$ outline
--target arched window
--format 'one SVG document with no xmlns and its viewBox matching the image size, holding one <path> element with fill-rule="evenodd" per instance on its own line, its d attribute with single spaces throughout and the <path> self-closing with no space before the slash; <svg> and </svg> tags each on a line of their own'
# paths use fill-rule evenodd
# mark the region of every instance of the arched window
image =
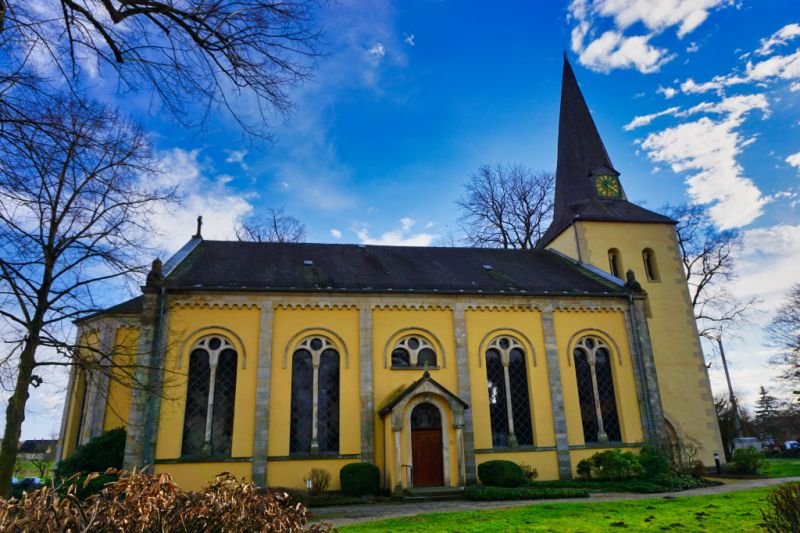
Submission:
<svg viewBox="0 0 800 533">
<path fill-rule="evenodd" d="M 400 339 L 395 345 L 391 352 L 392 368 L 410 368 L 437 367 L 437 356 L 433 347 L 429 341 L 423 337 L 418 335 L 410 335 Z"/>
<path fill-rule="evenodd" d="M 522 345 L 514 337 L 502 336 L 493 340 L 489 345 L 486 352 L 486 364 L 493 447 L 515 447 L 519 445 L 533 445 L 533 435 L 525 355 Z"/>
<path fill-rule="evenodd" d="M 223 336 L 211 335 L 202 338 L 195 344 L 190 354 L 182 446 L 182 456 L 204 455 L 217 456 L 230 456 L 232 441 L 237 372 L 237 353 L 230 341 Z"/>
<path fill-rule="evenodd" d="M 659 279 L 657 266 L 655 256 L 655 254 L 652 249 L 647 248 L 642 251 L 643 262 L 646 275 L 648 281 L 658 281 Z"/>
<path fill-rule="evenodd" d="M 324 453 L 328 452 L 335 453 L 339 452 L 339 408 L 340 360 L 339 353 L 331 341 L 323 336 L 310 336 L 299 343 L 292 356 L 292 372 L 290 421 L 290 453 L 295 454 Z"/>
<path fill-rule="evenodd" d="M 611 349 L 601 338 L 588 336 L 579 340 L 574 349 L 573 355 L 575 363 L 579 402 L 585 442 L 596 442 L 621 441 L 621 434 L 611 365 L 612 365 Z"/>
<path fill-rule="evenodd" d="M 612 275 L 618 278 L 623 279 L 623 268 L 622 264 L 621 255 L 618 249 L 614 248 L 608 250 L 609 270 Z"/>
</svg>

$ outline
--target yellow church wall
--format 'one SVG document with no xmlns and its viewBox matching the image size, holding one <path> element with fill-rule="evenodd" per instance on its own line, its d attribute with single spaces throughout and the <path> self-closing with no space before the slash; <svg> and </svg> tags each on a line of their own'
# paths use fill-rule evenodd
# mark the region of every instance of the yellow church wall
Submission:
<svg viewBox="0 0 800 533">
<path fill-rule="evenodd" d="M 186 395 L 186 378 L 191 348 L 202 337 L 213 334 L 223 335 L 231 341 L 238 353 L 236 388 L 231 457 L 252 457 L 255 413 L 255 400 L 260 311 L 254 307 L 211 307 L 199 303 L 193 306 L 173 305 L 169 310 L 167 346 L 164 382 L 164 397 L 161 401 L 156 452 L 156 460 L 180 458 L 182 445 L 182 434 Z M 216 463 L 194 462 L 188 469 L 192 470 L 192 474 L 210 481 L 219 471 Z M 161 467 L 171 472 L 176 463 Z"/>
<path fill-rule="evenodd" d="M 392 369 L 390 354 L 395 343 L 406 335 L 415 334 L 425 337 L 436 349 L 439 368 L 429 368 L 431 377 L 455 395 L 458 391 L 457 369 L 455 355 L 454 328 L 452 310 L 448 308 L 434 308 L 418 309 L 395 307 L 374 309 L 372 317 L 373 333 L 373 385 L 375 412 L 375 456 L 377 465 L 389 480 L 389 487 L 394 487 L 397 482 L 394 465 L 394 447 L 389 416 L 382 420 L 377 413 L 394 395 L 422 377 L 423 369 Z M 450 474 L 451 484 L 457 484 L 458 476 L 455 435 L 451 420 L 448 424 L 448 437 L 450 449 Z M 401 450 L 403 458 L 407 457 L 407 437 L 405 427 L 401 435 Z M 452 415 L 447 407 L 448 416 Z"/>
<path fill-rule="evenodd" d="M 541 313 L 535 310 L 470 310 L 466 311 L 467 340 L 470 371 L 471 405 L 474 428 L 476 449 L 492 449 L 492 440 L 485 360 L 486 346 L 499 335 L 509 335 L 517 338 L 525 348 L 526 362 L 535 446 L 540 447 L 555 446 L 555 438 L 548 373 L 544 346 Z"/>
<path fill-rule="evenodd" d="M 337 490 L 341 488 L 339 475 L 340 469 L 349 463 L 361 462 L 357 459 L 319 459 L 315 458 L 311 460 L 291 460 L 269 461 L 267 467 L 267 477 L 270 486 L 302 489 L 306 486 L 305 479 L 309 478 L 312 468 L 320 468 L 328 471 L 332 476 L 328 490 Z"/>
<path fill-rule="evenodd" d="M 206 462 L 204 463 L 174 463 L 156 464 L 154 469 L 155 473 L 167 472 L 181 489 L 187 491 L 199 491 L 212 482 L 218 474 L 229 472 L 239 480 L 251 481 L 252 462 Z"/>
<path fill-rule="evenodd" d="M 86 392 L 86 377 L 83 370 L 75 366 L 75 378 L 71 394 L 69 409 L 62 448 L 61 458 L 67 458 L 77 448 L 84 405 L 84 396 Z M 96 349 L 99 344 L 99 339 L 98 330 L 87 328 L 80 334 L 79 345 L 84 346 L 90 349 Z"/>
<path fill-rule="evenodd" d="M 275 308 L 273 330 L 268 455 L 278 457 L 289 457 L 289 448 L 291 397 L 292 353 L 297 344 L 310 335 L 318 334 L 326 336 L 336 345 L 340 353 L 340 455 L 360 454 L 359 337 L 359 310 L 354 307 L 338 309 L 292 308 Z M 281 484 L 292 487 L 303 487 L 302 478 L 307 475 L 314 461 L 269 461 L 268 480 L 270 485 Z M 338 468 L 330 467 L 329 471 L 338 479 Z M 286 485 L 282 480 L 296 480 L 293 484 Z M 273 478 L 273 470 L 278 478 Z"/>
<path fill-rule="evenodd" d="M 648 326 L 652 343 L 662 401 L 666 417 L 673 424 L 680 437 L 696 439 L 702 448 L 700 459 L 707 464 L 713 464 L 713 453 L 723 451 L 704 361 L 686 285 L 685 276 L 672 225 L 666 224 L 640 224 L 583 221 L 578 224 L 583 260 L 609 272 L 607 253 L 610 248 L 619 249 L 624 269 L 632 269 L 648 296 L 649 310 Z M 658 281 L 647 280 L 642 254 L 646 247 L 654 252 Z"/>
<path fill-rule="evenodd" d="M 576 375 L 572 355 L 574 344 L 585 335 L 595 335 L 605 340 L 613 352 L 612 373 L 623 442 L 634 443 L 642 442 L 644 438 L 642 428 L 632 364 L 623 312 L 611 310 L 594 312 L 582 311 L 566 311 L 556 310 L 554 314 L 554 324 L 558 349 L 561 380 L 568 431 L 569 446 L 584 445 L 584 441 L 578 396 Z"/>
<path fill-rule="evenodd" d="M 103 432 L 113 429 L 126 426 L 130 408 L 131 396 L 131 388 L 125 384 L 130 383 L 131 375 L 135 370 L 131 367 L 135 366 L 139 335 L 137 328 L 121 327 L 115 333 L 113 363 L 116 368 L 112 372 L 113 377 L 109 382 L 106 407 L 103 424 Z"/>
<path fill-rule="evenodd" d="M 525 464 L 536 468 L 538 475 L 537 480 L 555 480 L 559 478 L 557 455 L 556 451 L 518 451 L 520 452 L 486 453 L 476 453 L 476 466 L 482 463 L 493 460 L 504 460 L 511 461 L 517 464 Z"/>
</svg>

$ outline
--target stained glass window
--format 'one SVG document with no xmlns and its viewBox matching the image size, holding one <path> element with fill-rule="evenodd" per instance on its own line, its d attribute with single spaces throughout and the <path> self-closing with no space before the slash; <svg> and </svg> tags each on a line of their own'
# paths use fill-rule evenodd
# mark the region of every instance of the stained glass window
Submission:
<svg viewBox="0 0 800 533">
<path fill-rule="evenodd" d="M 498 447 L 521 445 L 533 445 L 533 433 L 525 354 L 520 343 L 512 337 L 502 336 L 491 341 L 486 352 L 486 364 L 493 446 Z"/>
<path fill-rule="evenodd" d="M 293 353 L 292 364 L 291 407 L 290 440 L 290 453 L 310 453 L 311 449 L 312 431 L 313 386 L 313 373 L 311 353 L 307 350 L 301 349 Z"/>
<path fill-rule="evenodd" d="M 437 365 L 437 355 L 433 347 L 429 341 L 423 337 L 415 335 L 411 335 L 402 338 L 398 341 L 391 352 L 392 364 L 392 368 L 405 368 L 409 367 L 418 368 L 435 368 Z"/>
<path fill-rule="evenodd" d="M 604 429 L 609 441 L 615 442 L 622 441 L 616 401 L 611 365 L 612 363 L 610 354 L 607 349 L 601 347 L 595 352 L 597 383 L 599 400 Z"/>
<path fill-rule="evenodd" d="M 617 442 L 622 440 L 613 377 L 611 349 L 601 338 L 588 336 L 579 340 L 574 350 L 574 358 L 580 408 L 585 442 Z"/>
<path fill-rule="evenodd" d="M 319 370 L 318 429 L 319 452 L 339 452 L 339 353 L 332 349 L 327 349 L 321 355 Z"/>
<path fill-rule="evenodd" d="M 486 365 L 488 388 L 491 427 L 492 431 L 492 441 L 493 447 L 504 447 L 508 446 L 508 422 L 507 399 L 505 384 L 505 374 L 500 354 L 497 350 L 489 349 L 486 353 Z"/>
</svg>

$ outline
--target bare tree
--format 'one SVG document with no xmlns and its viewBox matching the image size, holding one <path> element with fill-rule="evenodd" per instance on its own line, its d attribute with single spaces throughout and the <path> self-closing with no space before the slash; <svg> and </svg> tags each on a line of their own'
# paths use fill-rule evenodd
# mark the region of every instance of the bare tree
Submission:
<svg viewBox="0 0 800 533">
<path fill-rule="evenodd" d="M 795 284 L 789 292 L 786 299 L 778 309 L 775 315 L 766 328 L 766 332 L 770 343 L 780 351 L 774 362 L 782 367 L 781 377 L 790 385 L 800 388 L 800 284 Z M 800 394 L 800 390 L 794 393 Z"/>
<path fill-rule="evenodd" d="M 532 170 L 521 165 L 505 166 L 498 164 L 494 166 L 482 165 L 464 186 L 464 195 L 456 202 L 461 211 L 460 224 L 467 241 L 471 246 L 531 249 L 545 232 L 552 218 L 554 185 L 553 173 Z"/>
<path fill-rule="evenodd" d="M 715 339 L 721 335 L 723 326 L 734 325 L 742 322 L 758 301 L 754 298 L 743 300 L 735 297 L 728 289 L 730 283 L 736 279 L 736 256 L 742 247 L 741 236 L 734 230 L 721 231 L 717 230 L 705 206 L 684 204 L 675 206 L 668 205 L 663 208 L 664 213 L 677 221 L 676 232 L 691 302 L 701 335 L 710 339 Z"/>
<path fill-rule="evenodd" d="M 12 392 L 6 411 L 6 424 L 0 452 L 0 496 L 7 496 L 30 388 L 42 383 L 37 367 L 75 365 L 95 370 L 105 369 L 102 358 L 111 359 L 113 354 L 100 353 L 83 339 L 67 340 L 70 322 L 102 307 L 97 298 L 110 286 L 143 272 L 143 256 L 151 229 L 147 217 L 163 202 L 171 199 L 173 191 L 153 188 L 149 176 L 156 170 L 146 138 L 138 126 L 121 118 L 118 112 L 96 103 L 74 100 L 68 93 L 60 98 L 43 99 L 24 109 L 23 120 L 6 122 L 0 141 L 0 314 L 9 351 L 1 363 L 15 369 Z"/>
<path fill-rule="evenodd" d="M 76 91 L 88 80 L 108 79 L 116 81 L 121 92 L 145 88 L 158 96 L 163 107 L 184 124 L 205 120 L 212 106 L 224 107 L 250 133 L 263 133 L 263 126 L 274 112 L 285 114 L 290 107 L 287 89 L 310 76 L 312 63 L 319 54 L 320 35 L 315 22 L 316 0 L 221 0 L 210 2 L 203 0 L 45 0 L 34 2 L 27 0 L 0 0 L 0 72 L 11 73 L 35 72 L 44 77 L 66 81 Z M 246 94 L 255 95 L 256 106 L 244 105 L 236 100 Z"/>
<path fill-rule="evenodd" d="M 235 231 L 238 241 L 294 243 L 305 241 L 305 227 L 300 221 L 293 217 L 285 214 L 283 208 L 275 209 L 269 208 L 265 217 L 259 218 L 238 219 L 235 224 Z"/>
</svg>

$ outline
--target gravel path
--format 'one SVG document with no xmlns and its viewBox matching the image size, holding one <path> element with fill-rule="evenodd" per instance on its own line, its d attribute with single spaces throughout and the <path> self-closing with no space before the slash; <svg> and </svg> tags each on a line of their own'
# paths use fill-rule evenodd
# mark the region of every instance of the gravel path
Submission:
<svg viewBox="0 0 800 533">
<path fill-rule="evenodd" d="M 562 503 L 578 503 L 649 499 L 669 497 L 711 495 L 771 486 L 790 481 L 800 481 L 800 477 L 788 477 L 737 481 L 722 485 L 675 492 L 651 494 L 617 493 L 593 493 L 589 498 L 577 499 L 532 500 L 516 501 L 480 502 L 460 500 L 417 502 L 399 502 L 329 507 L 312 510 L 312 521 L 324 520 L 338 527 L 356 523 L 429 513 L 471 511 L 483 509 L 496 509 L 535 505 Z"/>
</svg>

